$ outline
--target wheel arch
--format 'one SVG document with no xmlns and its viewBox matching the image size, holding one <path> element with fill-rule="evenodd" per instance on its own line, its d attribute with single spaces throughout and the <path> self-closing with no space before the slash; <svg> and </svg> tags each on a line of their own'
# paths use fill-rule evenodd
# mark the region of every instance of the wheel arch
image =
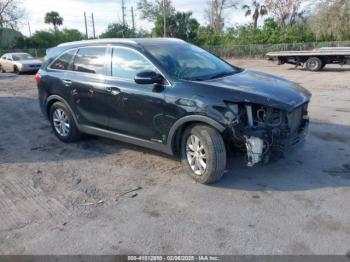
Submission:
<svg viewBox="0 0 350 262">
<path fill-rule="evenodd" d="M 65 99 L 58 95 L 51 95 L 47 98 L 46 103 L 46 113 L 48 118 L 50 118 L 49 114 L 50 110 L 51 107 L 54 103 L 59 102 L 63 103 L 68 109 L 73 117 L 74 121 L 78 128 L 78 124 L 76 116 L 74 113 L 74 112 L 68 103 Z"/>
<path fill-rule="evenodd" d="M 168 138 L 168 144 L 171 150 L 173 155 L 178 155 L 180 151 L 181 138 L 183 133 L 186 128 L 192 125 L 197 124 L 205 124 L 216 129 L 219 133 L 223 133 L 226 129 L 223 125 L 209 117 L 197 115 L 186 116 L 177 120 L 173 126 L 171 127 Z"/>
</svg>

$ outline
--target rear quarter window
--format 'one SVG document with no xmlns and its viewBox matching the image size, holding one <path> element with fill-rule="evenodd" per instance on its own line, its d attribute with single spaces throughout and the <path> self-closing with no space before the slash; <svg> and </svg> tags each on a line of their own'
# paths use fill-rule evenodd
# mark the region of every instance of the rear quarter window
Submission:
<svg viewBox="0 0 350 262">
<path fill-rule="evenodd" d="M 106 54 L 107 48 L 103 47 L 91 47 L 87 48 L 81 48 L 76 55 L 74 61 L 73 70 L 75 71 L 93 74 L 98 74 L 105 75 L 106 73 L 106 69 L 105 65 L 106 59 Z"/>
<path fill-rule="evenodd" d="M 60 55 L 57 59 L 55 59 L 49 67 L 50 69 L 63 70 L 70 70 L 72 66 L 72 62 L 75 54 L 76 53 L 76 49 L 73 49 Z"/>
</svg>

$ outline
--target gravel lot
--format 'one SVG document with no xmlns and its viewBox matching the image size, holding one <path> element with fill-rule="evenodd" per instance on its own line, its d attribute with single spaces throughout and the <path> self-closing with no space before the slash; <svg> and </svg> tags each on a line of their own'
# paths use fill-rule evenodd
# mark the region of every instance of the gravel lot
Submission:
<svg viewBox="0 0 350 262">
<path fill-rule="evenodd" d="M 279 162 L 266 166 L 246 167 L 243 162 L 244 155 L 230 154 L 227 172 L 221 182 L 212 186 L 196 184 L 182 172 L 181 164 L 177 160 L 156 152 L 101 138 L 89 137 L 77 144 L 63 144 L 55 138 L 48 123 L 41 114 L 36 96 L 36 89 L 33 75 L 20 75 L 0 74 L 0 254 L 207 254 L 347 254 L 350 250 L 350 67 L 330 66 L 320 73 L 312 73 L 288 66 L 278 66 L 267 61 L 247 60 L 231 60 L 234 64 L 279 75 L 302 84 L 314 94 L 310 109 L 312 123 L 306 145 Z M 130 193 L 124 193 L 138 187 L 143 189 Z"/>
</svg>

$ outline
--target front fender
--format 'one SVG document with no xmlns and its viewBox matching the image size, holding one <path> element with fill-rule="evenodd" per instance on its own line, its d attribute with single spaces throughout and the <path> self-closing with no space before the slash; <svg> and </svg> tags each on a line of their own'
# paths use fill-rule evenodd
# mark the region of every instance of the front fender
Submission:
<svg viewBox="0 0 350 262">
<path fill-rule="evenodd" d="M 220 132 L 222 134 L 225 130 L 227 128 L 215 120 L 206 116 L 196 115 L 190 115 L 181 118 L 176 121 L 171 128 L 168 136 L 167 143 L 170 147 L 173 152 L 171 153 L 175 153 L 176 143 L 176 137 L 177 131 L 178 131 L 185 125 L 189 123 L 195 123 L 197 122 L 206 124 L 214 128 Z"/>
</svg>

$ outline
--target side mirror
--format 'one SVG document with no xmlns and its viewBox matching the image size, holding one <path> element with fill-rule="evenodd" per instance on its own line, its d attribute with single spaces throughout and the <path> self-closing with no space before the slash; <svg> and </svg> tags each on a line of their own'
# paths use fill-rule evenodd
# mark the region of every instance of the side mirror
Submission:
<svg viewBox="0 0 350 262">
<path fill-rule="evenodd" d="M 153 71 L 142 71 L 135 75 L 134 81 L 138 84 L 162 84 L 164 79 L 163 78 L 161 75 Z"/>
</svg>

